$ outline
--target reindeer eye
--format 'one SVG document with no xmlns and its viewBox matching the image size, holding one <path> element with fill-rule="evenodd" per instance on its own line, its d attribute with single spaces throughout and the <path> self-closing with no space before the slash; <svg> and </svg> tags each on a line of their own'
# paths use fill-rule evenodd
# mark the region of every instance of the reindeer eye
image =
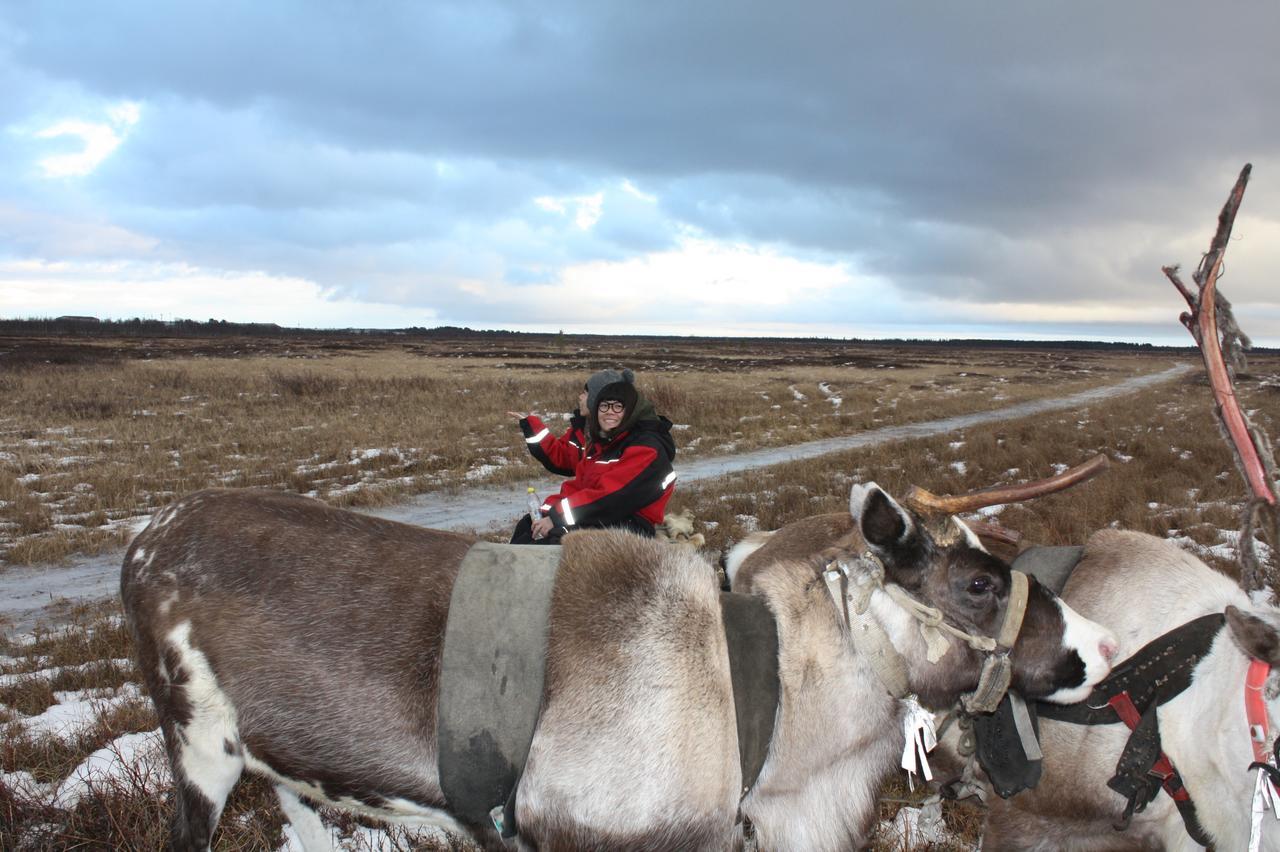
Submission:
<svg viewBox="0 0 1280 852">
<path fill-rule="evenodd" d="M 989 594 L 994 589 L 994 584 L 990 578 L 985 576 L 980 576 L 972 579 L 969 584 L 967 590 L 969 594 L 977 596 Z"/>
</svg>

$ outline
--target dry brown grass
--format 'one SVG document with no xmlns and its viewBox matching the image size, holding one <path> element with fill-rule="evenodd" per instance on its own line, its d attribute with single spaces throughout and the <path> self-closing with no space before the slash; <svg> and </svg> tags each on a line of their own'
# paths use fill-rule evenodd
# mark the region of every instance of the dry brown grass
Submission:
<svg viewBox="0 0 1280 852">
<path fill-rule="evenodd" d="M 701 482 L 676 490 L 670 510 L 690 510 L 701 521 L 710 549 L 723 549 L 756 528 L 772 529 L 808 514 L 845 510 L 849 484 L 873 479 L 897 496 L 916 483 L 938 493 L 959 493 L 995 484 L 1039 478 L 1103 452 L 1114 462 L 1103 476 L 1076 489 L 1029 504 L 1007 506 L 995 515 L 998 522 L 1023 533 L 1027 542 L 1043 544 L 1082 543 L 1092 531 L 1109 525 L 1190 539 L 1206 547 L 1224 544 L 1220 531 L 1239 529 L 1239 514 L 1245 499 L 1244 487 L 1211 417 L 1212 398 L 1204 378 L 1195 374 L 1131 396 L 1079 410 L 966 429 L 960 433 L 835 454 Z M 1240 383 L 1240 395 L 1255 421 L 1274 433 L 1280 420 L 1280 360 L 1264 357 Z M 1211 563 L 1231 571 L 1230 559 L 1201 553 Z"/>
<path fill-rule="evenodd" d="M 92 351 L 75 363 L 30 364 L 2 375 L 7 406 L 0 414 L 0 554 L 9 564 L 33 564 L 122 545 L 132 534 L 135 521 L 183 494 L 209 486 L 266 487 L 313 495 L 337 505 L 369 506 L 463 484 L 511 482 L 528 476 L 529 460 L 507 409 L 562 415 L 573 403 L 584 376 L 603 366 L 627 363 L 638 368 L 642 390 L 674 421 L 681 459 L 737 452 L 1000 407 L 1030 399 L 1063 394 L 1169 366 L 1169 356 L 1072 350 L 974 349 L 957 366 L 954 353 L 927 347 L 855 346 L 833 342 L 697 343 L 642 344 L 593 338 L 591 349 L 562 344 L 560 352 L 498 340 L 461 347 L 371 346 L 357 353 L 278 352 L 225 358 L 180 353 L 152 361 Z"/>
</svg>

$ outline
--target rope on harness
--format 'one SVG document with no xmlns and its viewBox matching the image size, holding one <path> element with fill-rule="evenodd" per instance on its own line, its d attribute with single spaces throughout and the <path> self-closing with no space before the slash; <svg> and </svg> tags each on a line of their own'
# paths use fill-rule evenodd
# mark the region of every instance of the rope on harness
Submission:
<svg viewBox="0 0 1280 852">
<path fill-rule="evenodd" d="M 844 562 L 836 562 L 836 567 L 825 570 L 823 575 L 829 592 L 836 603 L 843 625 L 848 632 L 858 654 L 869 662 L 880 682 L 891 696 L 898 699 L 904 699 L 909 691 L 905 662 L 892 643 L 884 629 L 869 611 L 871 597 L 876 589 L 882 589 L 883 569 L 879 562 L 863 557 L 855 563 L 860 570 L 854 572 Z"/>
<path fill-rule="evenodd" d="M 943 611 L 917 600 L 896 584 L 884 584 L 884 568 L 870 552 L 860 555 L 851 565 L 840 558 L 827 565 L 823 577 L 844 627 L 850 634 L 856 650 L 868 660 L 887 691 L 896 698 L 905 698 L 908 690 L 905 663 L 883 628 L 869 613 L 870 600 L 876 590 L 882 591 L 919 623 L 929 662 L 935 663 L 945 655 L 950 643 L 949 636 L 964 642 L 974 650 L 986 655 L 976 690 L 961 697 L 964 708 L 971 713 L 989 713 L 994 711 L 1011 684 L 1012 665 L 1008 652 L 1019 635 L 1029 598 L 1029 579 L 1020 571 L 1011 571 L 1010 592 L 998 639 L 969 633 L 947 622 Z"/>
</svg>

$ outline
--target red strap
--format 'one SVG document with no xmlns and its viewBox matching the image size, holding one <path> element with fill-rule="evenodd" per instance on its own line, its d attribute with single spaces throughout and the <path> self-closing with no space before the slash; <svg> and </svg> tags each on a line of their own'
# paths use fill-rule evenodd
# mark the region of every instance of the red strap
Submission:
<svg viewBox="0 0 1280 852">
<path fill-rule="evenodd" d="M 1135 731 L 1140 721 L 1140 717 L 1126 690 L 1122 691 L 1111 698 L 1108 703 L 1127 726 Z"/>
<path fill-rule="evenodd" d="M 1256 761 L 1266 763 L 1271 756 L 1268 751 L 1269 739 L 1269 726 L 1267 712 L 1263 694 L 1263 689 L 1271 668 L 1270 664 L 1256 659 L 1251 659 L 1246 679 L 1245 697 L 1245 708 L 1253 754 Z"/>
<path fill-rule="evenodd" d="M 1162 752 L 1149 772 L 1161 779 L 1163 788 L 1177 802 L 1188 801 L 1190 797 L 1169 758 Z M 1126 690 L 1122 691 L 1111 698 L 1108 703 L 1130 730 L 1136 730 L 1141 718 Z"/>
</svg>

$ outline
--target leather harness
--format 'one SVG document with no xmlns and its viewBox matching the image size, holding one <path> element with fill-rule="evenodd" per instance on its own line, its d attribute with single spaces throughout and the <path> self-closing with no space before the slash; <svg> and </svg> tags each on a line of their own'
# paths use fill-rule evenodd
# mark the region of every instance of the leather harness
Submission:
<svg viewBox="0 0 1280 852">
<path fill-rule="evenodd" d="M 1134 812 L 1141 812 L 1163 788 L 1175 802 L 1191 838 L 1205 847 L 1211 844 L 1196 814 L 1196 809 L 1174 765 L 1161 749 L 1156 709 L 1189 687 L 1197 665 L 1208 654 L 1226 619 L 1223 613 L 1212 613 L 1193 620 L 1149 642 L 1116 668 L 1085 700 L 1069 706 L 1037 702 L 1036 709 L 1041 717 L 1077 724 L 1114 724 L 1118 716 L 1132 731 L 1108 786 L 1128 801 L 1117 830 L 1125 829 Z"/>
<path fill-rule="evenodd" d="M 1108 785 L 1128 801 L 1117 830 L 1126 829 L 1133 813 L 1144 810 L 1162 788 L 1173 798 L 1191 838 L 1205 847 L 1210 844 L 1177 770 L 1161 748 L 1156 709 L 1189 687 L 1196 666 L 1207 654 L 1226 620 L 1222 613 L 1213 613 L 1193 620 L 1149 642 L 1121 664 L 1082 701 L 1069 706 L 1038 701 L 1021 712 L 1038 733 L 1037 716 L 1077 724 L 1112 724 L 1122 720 L 1132 731 Z M 1012 700 L 1007 698 L 993 715 L 973 717 L 977 756 L 999 796 L 1006 797 L 1036 784 L 1040 776 L 1039 749 L 1032 736 L 1034 755 L 1028 755 L 1026 731 L 1018 731 L 1019 713 Z M 1028 548 L 1014 563 L 1059 594 L 1084 550 L 1078 547 Z"/>
<path fill-rule="evenodd" d="M 720 601 L 727 641 L 736 721 L 742 782 L 740 797 L 744 797 L 755 783 L 766 759 L 776 719 L 780 688 L 778 665 L 778 638 L 776 621 L 763 598 L 755 595 L 726 592 L 720 592 Z"/>
<path fill-rule="evenodd" d="M 514 798 L 536 727 L 543 690 L 551 593 L 562 550 L 557 544 L 536 547 L 477 542 L 463 559 L 452 590 L 444 639 L 437 710 L 438 766 L 442 791 L 452 811 L 466 823 L 479 826 L 491 821 L 506 838 L 515 835 Z"/>
</svg>

